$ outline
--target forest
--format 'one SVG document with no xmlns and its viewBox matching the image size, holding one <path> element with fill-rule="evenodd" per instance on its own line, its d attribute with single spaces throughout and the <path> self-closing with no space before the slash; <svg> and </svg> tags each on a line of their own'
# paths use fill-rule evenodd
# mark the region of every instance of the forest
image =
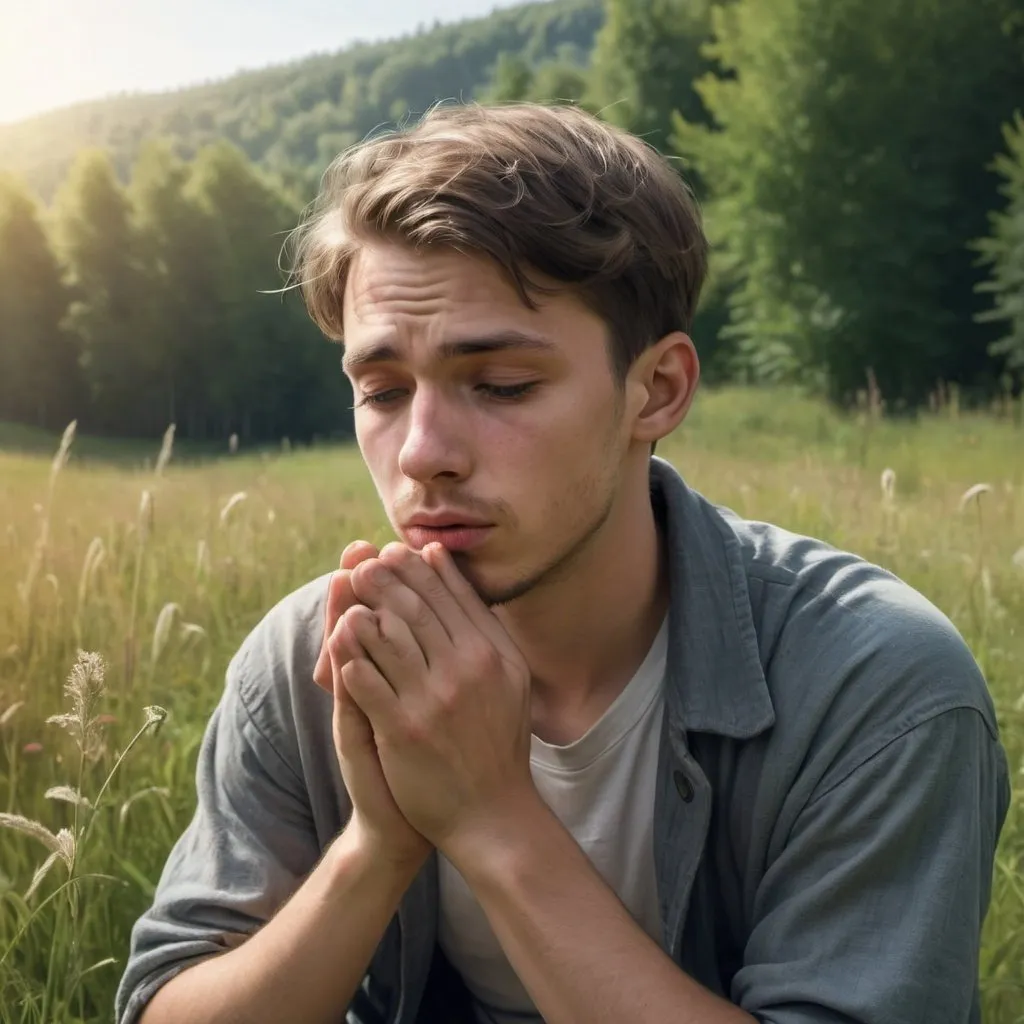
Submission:
<svg viewBox="0 0 1024 1024">
<path fill-rule="evenodd" d="M 982 405 L 1019 392 L 1024 378 L 1024 10 L 1018 0 L 557 0 L 504 9 L 486 18 L 432 27 L 387 43 L 364 45 L 171 93 L 119 97 L 72 107 L 0 129 L 0 420 L 60 430 L 72 418 L 92 434 L 157 438 L 172 421 L 181 440 L 207 441 L 236 434 L 246 443 L 344 436 L 351 432 L 350 396 L 334 347 L 318 335 L 295 294 L 282 292 L 281 247 L 335 155 L 372 132 L 410 121 L 436 101 L 573 102 L 641 136 L 672 160 L 700 197 L 713 250 L 711 277 L 693 333 L 707 380 L 797 384 L 841 404 L 857 402 L 869 388 L 892 411 L 911 415 L 954 387 L 965 402 Z"/>
</svg>

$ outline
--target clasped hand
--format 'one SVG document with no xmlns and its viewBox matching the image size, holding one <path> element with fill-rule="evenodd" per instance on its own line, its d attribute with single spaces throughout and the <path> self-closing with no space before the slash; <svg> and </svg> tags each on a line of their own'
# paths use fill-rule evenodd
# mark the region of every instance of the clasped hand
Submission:
<svg viewBox="0 0 1024 1024">
<path fill-rule="evenodd" d="M 332 593 L 335 603 L 347 604 L 326 640 L 335 698 L 335 741 L 356 818 L 380 841 L 383 855 L 394 855 L 398 845 L 412 857 L 423 854 L 417 839 L 447 852 L 475 834 L 488 832 L 496 820 L 537 796 L 529 770 L 530 720 L 530 674 L 525 660 L 500 622 L 479 598 L 441 545 L 431 545 L 419 554 L 399 544 L 390 544 L 375 558 L 364 549 L 362 559 L 339 580 L 338 589 L 349 585 L 353 600 L 345 601 Z"/>
</svg>

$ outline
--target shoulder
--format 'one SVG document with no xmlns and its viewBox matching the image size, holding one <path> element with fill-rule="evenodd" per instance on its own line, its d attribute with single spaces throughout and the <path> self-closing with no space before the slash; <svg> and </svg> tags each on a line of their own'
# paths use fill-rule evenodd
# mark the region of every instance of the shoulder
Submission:
<svg viewBox="0 0 1024 1024">
<path fill-rule="evenodd" d="M 322 642 L 327 592 L 331 574 L 327 573 L 308 582 L 288 594 L 271 607 L 243 639 L 228 668 L 228 689 L 233 689 L 255 727 L 279 750 L 294 748 L 298 731 L 304 719 L 324 719 L 330 720 L 330 697 L 313 682 L 313 672 Z"/>
<path fill-rule="evenodd" d="M 234 659 L 242 664 L 280 673 L 308 665 L 311 673 L 321 646 L 327 592 L 332 573 L 327 573 L 302 585 L 282 598 L 267 611 L 246 636 Z"/>
<path fill-rule="evenodd" d="M 761 660 L 776 712 L 776 730 L 805 748 L 808 757 L 820 754 L 835 770 L 865 761 L 901 735 L 947 711 L 965 709 L 978 713 L 994 741 L 998 736 L 995 714 L 987 683 L 968 645 L 948 617 L 926 597 L 892 573 L 856 555 L 773 525 L 741 519 L 727 510 L 720 510 L 724 524 L 738 541 L 744 564 Z"/>
</svg>

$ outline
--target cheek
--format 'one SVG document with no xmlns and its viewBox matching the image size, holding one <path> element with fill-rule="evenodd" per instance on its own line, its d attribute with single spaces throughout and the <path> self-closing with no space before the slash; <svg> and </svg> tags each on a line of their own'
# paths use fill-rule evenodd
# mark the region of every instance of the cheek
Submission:
<svg viewBox="0 0 1024 1024">
<path fill-rule="evenodd" d="M 382 428 L 383 424 L 373 422 L 369 417 L 363 418 L 357 412 L 355 426 L 355 436 L 361 455 L 382 498 L 391 488 L 390 482 L 397 472 L 398 450 L 394 432 Z"/>
<path fill-rule="evenodd" d="M 487 453 L 486 467 L 493 473 L 514 504 L 519 506 L 525 519 L 538 519 L 547 527 L 558 526 L 550 518 L 575 519 L 603 488 L 604 479 L 619 455 L 612 404 L 595 401 L 594 396 L 563 393 L 552 397 L 552 404 L 541 412 L 534 410 L 499 428 L 492 424 L 480 424 L 476 439 L 480 451 Z"/>
</svg>

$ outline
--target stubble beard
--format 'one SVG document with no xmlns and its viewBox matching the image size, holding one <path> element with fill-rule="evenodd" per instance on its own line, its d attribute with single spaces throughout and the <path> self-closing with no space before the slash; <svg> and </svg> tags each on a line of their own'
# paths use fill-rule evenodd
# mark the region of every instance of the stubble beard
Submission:
<svg viewBox="0 0 1024 1024">
<path fill-rule="evenodd" d="M 493 608 L 508 605 L 540 587 L 567 579 L 611 516 L 621 484 L 621 466 L 618 471 L 606 475 L 599 473 L 574 491 L 563 504 L 564 507 L 589 507 L 591 503 L 585 499 L 597 492 L 601 494 L 601 503 L 594 513 L 566 544 L 542 567 L 503 587 L 488 587 L 473 576 L 470 558 L 455 556 L 456 563 L 480 598 L 488 607 Z M 614 440 L 622 413 L 621 395 L 617 389 L 615 396 L 615 409 L 606 440 L 611 451 L 615 450 Z"/>
<path fill-rule="evenodd" d="M 537 588 L 567 578 L 610 517 L 615 503 L 615 488 L 610 488 L 606 494 L 603 503 L 581 530 L 552 558 L 543 566 L 520 579 L 501 587 L 488 587 L 473 576 L 470 559 L 457 553 L 453 556 L 457 566 L 483 602 L 490 608 L 505 606 L 523 597 Z"/>
</svg>

